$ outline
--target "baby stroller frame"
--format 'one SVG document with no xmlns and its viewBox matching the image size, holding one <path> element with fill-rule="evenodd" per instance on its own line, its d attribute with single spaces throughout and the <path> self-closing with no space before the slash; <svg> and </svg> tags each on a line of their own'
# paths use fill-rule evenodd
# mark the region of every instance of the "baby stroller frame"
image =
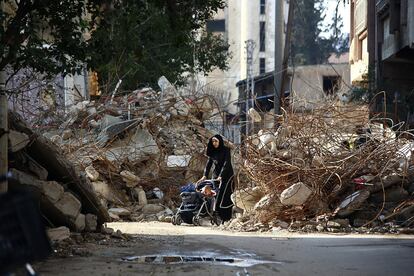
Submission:
<svg viewBox="0 0 414 276">
<path fill-rule="evenodd" d="M 212 180 L 205 180 L 197 185 L 196 192 L 183 192 L 179 195 L 184 199 L 191 196 L 196 197 L 198 196 L 201 201 L 200 207 L 194 205 L 194 208 L 188 208 L 183 201 L 172 219 L 172 225 L 179 225 L 184 222 L 188 222 L 183 219 L 182 215 L 189 212 L 193 214 L 191 221 L 193 225 L 197 226 L 201 226 L 201 218 L 209 217 L 212 225 L 220 225 L 221 221 L 220 217 L 213 212 L 214 206 L 210 206 L 213 204 L 210 199 L 202 194 L 199 190 L 203 187 L 209 185 L 214 190 L 216 190 L 216 187 L 214 183 L 219 181 L 219 188 L 221 184 L 221 180 L 210 179 Z"/>
</svg>

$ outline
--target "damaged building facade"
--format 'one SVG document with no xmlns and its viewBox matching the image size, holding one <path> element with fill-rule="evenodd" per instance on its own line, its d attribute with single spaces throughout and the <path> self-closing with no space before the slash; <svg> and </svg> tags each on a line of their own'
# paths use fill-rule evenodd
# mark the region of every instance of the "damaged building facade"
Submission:
<svg viewBox="0 0 414 276">
<path fill-rule="evenodd" d="M 362 0 L 352 0 L 351 5 L 351 52 L 350 59 L 352 84 L 373 91 L 385 91 L 386 97 L 377 95 L 373 109 L 374 114 L 387 111 L 386 116 L 391 118 L 395 121 L 406 121 L 410 126 L 413 122 L 413 112 L 412 108 L 414 101 L 413 93 L 414 83 L 412 76 L 414 72 L 414 18 L 409 15 L 414 15 L 414 2 L 407 0 L 378 0 L 374 1 Z"/>
</svg>

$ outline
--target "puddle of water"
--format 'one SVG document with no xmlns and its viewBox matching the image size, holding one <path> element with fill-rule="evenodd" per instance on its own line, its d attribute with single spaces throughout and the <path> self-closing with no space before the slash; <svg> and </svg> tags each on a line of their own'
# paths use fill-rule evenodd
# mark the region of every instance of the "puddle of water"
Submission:
<svg viewBox="0 0 414 276">
<path fill-rule="evenodd" d="M 211 257 L 182 255 L 148 255 L 144 256 L 135 256 L 123 257 L 122 260 L 128 262 L 140 263 L 155 264 L 184 264 L 188 263 L 209 264 L 223 265 L 241 267 L 249 267 L 260 264 L 282 264 L 282 262 L 268 261 L 264 260 L 252 259 L 233 258 L 228 256 L 219 256 Z"/>
</svg>

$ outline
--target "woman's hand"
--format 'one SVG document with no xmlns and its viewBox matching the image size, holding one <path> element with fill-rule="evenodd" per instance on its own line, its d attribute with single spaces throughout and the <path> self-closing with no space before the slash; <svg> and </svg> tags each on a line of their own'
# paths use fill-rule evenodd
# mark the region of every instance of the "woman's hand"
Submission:
<svg viewBox="0 0 414 276">
<path fill-rule="evenodd" d="M 195 183 L 197 187 L 198 184 L 206 179 L 206 176 L 204 176 L 201 178 Z"/>
</svg>

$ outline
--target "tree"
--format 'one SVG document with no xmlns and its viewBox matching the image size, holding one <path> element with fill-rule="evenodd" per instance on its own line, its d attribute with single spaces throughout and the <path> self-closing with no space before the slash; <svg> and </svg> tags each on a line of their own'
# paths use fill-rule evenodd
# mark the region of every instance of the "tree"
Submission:
<svg viewBox="0 0 414 276">
<path fill-rule="evenodd" d="M 292 59 L 295 64 L 303 65 L 306 64 L 318 64 L 325 63 L 330 55 L 335 52 L 339 53 L 347 51 L 348 40 L 346 35 L 342 34 L 340 30 L 343 26 L 342 19 L 338 14 L 338 10 L 341 3 L 345 4 L 344 0 L 338 0 L 335 12 L 332 19 L 332 23 L 327 26 L 328 29 L 324 29 L 323 22 L 325 18 L 324 12 L 325 8 L 324 0 L 294 0 L 296 3 L 293 25 L 294 23 L 292 38 Z M 331 35 L 327 38 L 320 35 L 327 30 L 331 30 Z"/>
<path fill-rule="evenodd" d="M 37 72 L 47 75 L 73 72 L 81 69 L 81 63 L 87 60 L 87 50 L 84 34 L 95 26 L 95 19 L 99 18 L 100 12 L 104 11 L 106 0 L 21 0 L 17 1 L 7 0 L 0 0 L 0 19 L 1 23 L 0 32 L 0 150 L 0 176 L 8 171 L 7 146 L 8 142 L 7 135 L 8 128 L 7 123 L 7 101 L 5 85 L 7 76 L 5 71 L 12 75 L 23 68 L 30 68 Z M 7 182 L 0 186 L 0 192 L 7 192 Z"/>
<path fill-rule="evenodd" d="M 99 27 L 93 34 L 90 45 L 90 50 L 92 58 L 89 65 L 99 73 L 101 84 L 111 83 L 115 84 L 119 78 L 123 80 L 123 88 L 131 90 L 135 89 L 140 85 L 147 85 L 155 86 L 158 78 L 162 75 L 166 76 L 171 82 L 180 84 L 184 82 L 186 72 L 191 73 L 203 72 L 207 74 L 215 68 L 226 69 L 228 53 L 228 44 L 219 37 L 202 31 L 207 21 L 220 9 L 224 8 L 224 0 L 170 0 L 166 1 L 160 0 L 149 1 L 145 0 L 125 0 L 117 2 L 111 10 L 107 12 Z"/>
</svg>

